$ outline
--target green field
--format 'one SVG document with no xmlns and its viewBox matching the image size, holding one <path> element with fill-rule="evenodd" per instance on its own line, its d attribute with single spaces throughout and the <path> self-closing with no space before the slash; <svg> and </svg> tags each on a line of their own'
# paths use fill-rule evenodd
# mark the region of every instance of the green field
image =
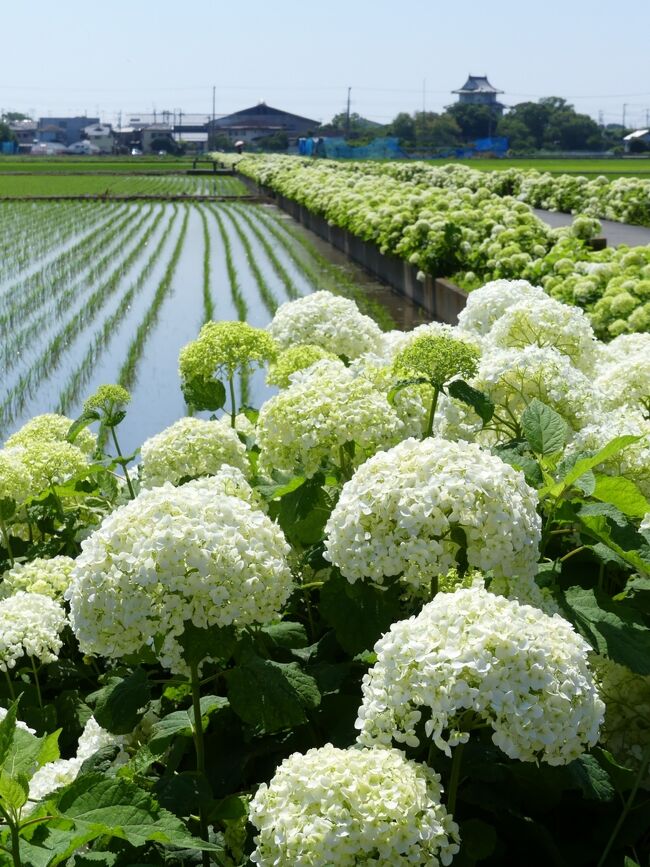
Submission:
<svg viewBox="0 0 650 867">
<path fill-rule="evenodd" d="M 63 174 L 94 173 L 98 172 L 117 173 L 179 172 L 191 169 L 193 160 L 191 157 L 117 157 L 113 156 L 97 157 L 61 156 L 62 157 L 1 156 L 0 161 L 0 174 L 9 173 L 48 173 Z"/>
<path fill-rule="evenodd" d="M 0 198 L 16 198 L 38 196 L 97 196 L 101 197 L 122 196 L 214 195 L 219 196 L 245 195 L 248 191 L 239 179 L 226 175 L 194 175 L 168 173 L 163 175 L 114 175 L 70 174 L 0 175 Z"/>
<path fill-rule="evenodd" d="M 432 165 L 455 164 L 463 164 L 473 169 L 486 171 L 505 170 L 512 168 L 523 170 L 533 170 L 555 174 L 568 174 L 590 176 L 604 175 L 610 178 L 625 177 L 633 177 L 650 178 L 650 158 L 621 158 L 603 159 L 593 158 L 555 159 L 551 158 L 535 159 L 518 158 L 486 159 L 474 158 L 476 159 L 444 159 L 427 161 Z"/>
</svg>

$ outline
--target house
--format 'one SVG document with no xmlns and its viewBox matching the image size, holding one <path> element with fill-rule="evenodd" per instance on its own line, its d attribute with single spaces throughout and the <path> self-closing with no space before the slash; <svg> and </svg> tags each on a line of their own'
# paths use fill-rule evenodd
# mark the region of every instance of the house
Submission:
<svg viewBox="0 0 650 867">
<path fill-rule="evenodd" d="M 113 152 L 114 146 L 114 138 L 112 129 L 109 124 L 95 123 L 84 128 L 83 133 L 84 139 L 91 143 L 99 152 L 109 154 Z"/>
<path fill-rule="evenodd" d="M 141 130 L 141 148 L 144 154 L 148 154 L 155 153 L 160 149 L 159 145 L 161 141 L 171 142 L 171 151 L 176 146 L 173 137 L 173 130 L 171 125 L 167 123 L 154 123 L 143 127 Z"/>
<path fill-rule="evenodd" d="M 462 104 L 479 105 L 485 105 L 494 110 L 497 114 L 501 115 L 505 106 L 501 103 L 497 101 L 497 95 L 504 92 L 492 86 L 488 80 L 487 76 L 476 76 L 470 74 L 463 87 L 451 92 L 458 94 L 458 103 Z"/>
<path fill-rule="evenodd" d="M 36 139 L 37 127 L 37 122 L 30 120 L 21 120 L 19 121 L 13 121 L 9 123 L 9 127 L 16 138 L 19 153 L 29 153 Z"/>
<path fill-rule="evenodd" d="M 623 137 L 624 147 L 626 153 L 635 153 L 644 152 L 650 149 L 650 129 L 640 129 L 634 131 Z"/>
<path fill-rule="evenodd" d="M 87 126 L 100 123 L 99 118 L 93 118 L 82 116 L 74 117 L 39 117 L 37 132 L 37 138 L 40 143 L 47 143 L 56 142 L 68 146 L 82 139 L 82 133 Z"/>
<path fill-rule="evenodd" d="M 259 139 L 278 134 L 285 134 L 289 140 L 294 141 L 298 138 L 312 132 L 321 124 L 316 120 L 297 115 L 269 106 L 264 102 L 260 102 L 255 106 L 227 115 L 216 118 L 208 122 L 208 129 L 211 133 L 228 135 L 232 140 L 240 140 L 246 143 L 254 143 Z"/>
</svg>

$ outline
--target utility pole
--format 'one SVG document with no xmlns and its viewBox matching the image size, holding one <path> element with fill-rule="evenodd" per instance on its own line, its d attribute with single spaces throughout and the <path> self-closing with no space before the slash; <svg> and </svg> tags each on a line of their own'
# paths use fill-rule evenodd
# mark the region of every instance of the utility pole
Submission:
<svg viewBox="0 0 650 867">
<path fill-rule="evenodd" d="M 350 133 L 350 101 L 351 87 L 348 87 L 347 101 L 346 118 L 346 138 L 348 138 Z"/>
<path fill-rule="evenodd" d="M 213 85 L 212 92 L 212 125 L 211 123 L 212 131 L 212 136 L 208 136 L 208 144 L 210 147 L 210 139 L 214 144 L 214 140 L 215 130 L 214 126 L 215 120 L 216 92 L 216 86 Z M 214 147 L 213 143 L 212 146 Z"/>
<path fill-rule="evenodd" d="M 622 120 L 622 124 L 624 130 L 626 127 L 626 112 L 627 104 L 624 103 L 623 105 Z"/>
<path fill-rule="evenodd" d="M 424 116 L 426 109 L 426 79 L 427 78 L 423 79 L 422 88 L 422 113 Z"/>
</svg>

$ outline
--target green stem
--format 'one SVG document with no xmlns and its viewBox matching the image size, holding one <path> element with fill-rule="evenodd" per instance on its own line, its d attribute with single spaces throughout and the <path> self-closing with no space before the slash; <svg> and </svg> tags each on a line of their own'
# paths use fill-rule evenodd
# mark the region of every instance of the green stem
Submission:
<svg viewBox="0 0 650 867">
<path fill-rule="evenodd" d="M 650 763 L 650 745 L 648 745 L 644 752 L 642 760 L 631 791 L 620 816 L 614 828 L 603 853 L 598 863 L 597 867 L 604 867 L 606 860 L 620 830 L 631 809 L 641 783 L 645 776 L 647 768 Z"/>
<path fill-rule="evenodd" d="M 42 696 L 38 674 L 34 659 L 31 655 L 30 659 L 32 670 L 34 675 L 34 679 L 37 692 L 39 707 L 43 710 L 43 705 Z"/>
<path fill-rule="evenodd" d="M 194 721 L 194 737 L 197 771 L 201 776 L 205 777 L 205 752 L 204 737 L 200 704 L 200 682 L 197 663 L 190 665 L 192 696 L 192 701 Z M 204 805 L 201 804 L 199 813 L 200 835 L 203 840 L 208 841 L 209 837 Z M 208 851 L 202 851 L 202 867 L 210 867 L 210 859 Z"/>
<path fill-rule="evenodd" d="M 14 867 L 22 867 L 22 863 L 20 853 L 20 841 L 18 823 L 9 814 L 5 809 L 0 806 L 0 814 L 5 818 L 5 823 L 9 826 L 11 834 L 12 852 L 13 863 Z"/>
<path fill-rule="evenodd" d="M 236 426 L 236 402 L 234 386 L 233 375 L 231 374 L 228 378 L 231 403 L 231 426 L 234 430 Z"/>
<path fill-rule="evenodd" d="M 447 801 L 447 809 L 449 813 L 453 815 L 455 811 L 458 787 L 459 785 L 462 757 L 465 744 L 460 743 L 453 750 L 452 764 L 449 783 L 449 787 Z"/>
<path fill-rule="evenodd" d="M 118 456 L 121 460 L 121 464 L 125 477 L 131 498 L 131 499 L 135 499 L 135 494 L 131 480 L 121 451 L 119 445 L 114 427 L 111 425 L 110 429 L 114 445 Z"/>
<path fill-rule="evenodd" d="M 12 568 L 15 564 L 13 553 L 7 528 L 4 519 L 0 518 L 0 527 L 9 558 L 9 561 Z"/>
<path fill-rule="evenodd" d="M 8 670 L 5 669 L 5 675 L 9 690 L 9 693 L 12 701 L 16 701 L 16 696 L 14 686 L 9 674 Z"/>
<path fill-rule="evenodd" d="M 423 440 L 432 436 L 433 424 L 435 413 L 440 392 L 440 389 L 434 386 L 434 393 L 432 398 L 426 430 L 423 436 Z"/>
</svg>

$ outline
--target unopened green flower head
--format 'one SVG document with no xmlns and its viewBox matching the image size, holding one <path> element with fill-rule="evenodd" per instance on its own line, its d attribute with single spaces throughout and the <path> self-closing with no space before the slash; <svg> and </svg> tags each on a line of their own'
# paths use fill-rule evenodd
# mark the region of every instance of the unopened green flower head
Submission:
<svg viewBox="0 0 650 867">
<path fill-rule="evenodd" d="M 181 349 L 179 360 L 179 372 L 183 381 L 190 381 L 197 378 L 209 380 L 216 375 L 224 375 L 230 379 L 237 370 L 254 368 L 274 359 L 277 353 L 277 349 L 274 339 L 265 331 L 251 326 L 246 322 L 224 321 L 206 323 L 200 330 L 198 338 Z"/>
<path fill-rule="evenodd" d="M 305 369 L 322 359 L 338 360 L 338 356 L 315 344 L 298 344 L 280 352 L 276 359 L 270 366 L 267 378 L 268 384 L 284 388 L 290 386 L 290 376 L 297 371 Z"/>
<path fill-rule="evenodd" d="M 84 402 L 84 412 L 101 411 L 110 412 L 117 408 L 122 408 L 128 404 L 131 400 L 131 395 L 127 389 L 120 385 L 116 384 L 105 384 L 99 386 L 95 392 Z"/>
<path fill-rule="evenodd" d="M 477 372 L 480 350 L 472 344 L 446 335 L 434 336 L 424 335 L 415 339 L 396 356 L 393 367 L 394 373 L 401 378 L 424 377 L 439 389 L 457 375 L 466 378 L 472 377 Z"/>
</svg>

